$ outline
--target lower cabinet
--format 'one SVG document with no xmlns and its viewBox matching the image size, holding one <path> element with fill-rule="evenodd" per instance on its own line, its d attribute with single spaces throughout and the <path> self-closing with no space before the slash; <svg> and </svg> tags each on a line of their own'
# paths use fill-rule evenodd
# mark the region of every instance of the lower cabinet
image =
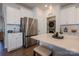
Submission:
<svg viewBox="0 0 79 59">
<path fill-rule="evenodd" d="M 8 52 L 16 49 L 22 47 L 23 43 L 22 37 L 22 33 L 8 33 L 8 49 L 7 47 L 8 51 Z"/>
</svg>

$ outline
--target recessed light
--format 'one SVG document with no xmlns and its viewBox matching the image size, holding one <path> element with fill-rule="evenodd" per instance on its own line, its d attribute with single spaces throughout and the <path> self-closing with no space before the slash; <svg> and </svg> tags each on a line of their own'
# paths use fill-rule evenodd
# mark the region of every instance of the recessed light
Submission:
<svg viewBox="0 0 79 59">
<path fill-rule="evenodd" d="M 45 7 L 48 7 L 46 4 Z"/>
</svg>

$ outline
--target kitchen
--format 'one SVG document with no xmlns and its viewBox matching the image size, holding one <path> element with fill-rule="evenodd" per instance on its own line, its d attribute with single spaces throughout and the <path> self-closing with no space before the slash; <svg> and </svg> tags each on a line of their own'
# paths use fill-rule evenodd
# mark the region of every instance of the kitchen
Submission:
<svg viewBox="0 0 79 59">
<path fill-rule="evenodd" d="M 78 6 L 79 4 L 69 3 L 71 4 L 65 3 L 60 4 L 52 3 L 47 3 L 49 4 L 43 3 L 45 4 L 39 3 L 32 3 L 26 4 L 28 3 L 22 4 L 24 3 L 20 4 L 22 3 L 17 4 L 15 3 L 11 4 L 7 3 L 3 3 L 2 6 L 2 10 L 5 23 L 5 30 L 4 45 L 6 49 L 7 47 L 8 52 L 10 52 L 19 48 L 24 47 L 24 49 L 26 49 L 30 48 L 34 40 L 35 45 L 36 44 L 38 45 L 34 47 L 33 48 L 37 47 L 41 45 L 43 45 L 48 48 L 53 50 L 54 48 L 58 49 L 53 51 L 58 51 L 56 53 L 60 52 L 59 53 L 58 56 L 65 55 L 64 56 L 68 55 L 66 56 L 73 55 L 79 55 L 79 54 L 73 54 L 72 52 L 68 53 L 67 52 L 69 52 L 70 51 L 66 51 L 66 55 L 65 53 L 64 55 L 65 52 L 64 48 L 63 47 L 69 48 L 67 49 L 71 51 L 73 50 L 77 49 L 77 52 L 79 52 L 78 47 L 77 48 L 75 47 L 70 48 L 70 46 L 74 45 L 75 44 L 76 46 L 79 44 L 75 42 L 79 42 L 78 41 L 74 41 L 78 39 L 79 22 L 78 18 L 79 19 L 78 15 L 79 17 L 78 11 L 79 13 L 79 6 Z M 58 43 L 56 39 L 56 42 L 54 43 L 52 37 L 53 39 L 53 34 L 57 35 L 58 34 L 54 32 L 58 32 L 59 36 L 60 37 L 56 36 L 59 38 L 54 38 L 60 40 L 62 41 Z M 61 43 L 61 42 L 65 42 L 68 41 L 68 39 L 70 40 L 72 40 L 67 43 Z M 69 46 L 69 45 L 67 46 L 64 44 L 72 44 Z M 59 44 L 55 47 L 54 44 Z M 59 34 L 59 32 L 63 33 L 64 34 Z M 71 43 L 73 40 L 75 43 Z M 63 49 L 64 52 L 60 51 Z M 29 33 L 27 34 L 25 36 L 25 33 Z M 65 38 L 66 35 L 67 40 Z M 71 36 L 69 37 L 67 38 L 67 36 Z M 42 38 L 41 35 L 43 35 L 43 36 Z M 47 40 L 49 39 L 52 38 L 50 39 L 52 40 Z M 26 27 L 27 30 L 25 30 Z M 46 37 L 44 37 L 45 34 Z M 48 37 L 49 35 L 50 37 L 50 38 Z M 16 55 L 16 53 L 13 54 Z M 23 25 L 25 25 L 26 23 L 26 26 Z M 23 24 L 22 23 L 23 20 Z M 49 38 L 47 39 L 45 38 Z M 55 52 L 51 52 L 53 53 Z M 23 28 L 24 27 L 24 30 Z M 47 34 L 48 33 L 50 34 Z M 28 35 L 29 34 L 31 35 Z M 72 39 L 73 38 L 75 39 Z"/>
</svg>

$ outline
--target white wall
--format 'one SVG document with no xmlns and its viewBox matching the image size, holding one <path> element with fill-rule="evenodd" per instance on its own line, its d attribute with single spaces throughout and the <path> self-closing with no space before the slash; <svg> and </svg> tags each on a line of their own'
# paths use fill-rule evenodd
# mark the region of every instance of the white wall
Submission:
<svg viewBox="0 0 79 59">
<path fill-rule="evenodd" d="M 46 33 L 47 30 L 46 25 L 47 25 L 46 22 L 45 14 L 43 10 L 37 7 L 36 6 L 33 10 L 33 14 L 36 19 L 37 17 L 38 23 L 38 34 L 42 34 Z"/>
<path fill-rule="evenodd" d="M 45 11 L 46 17 L 55 16 L 56 14 L 56 5 L 51 6 L 53 5 L 51 5 L 47 7 L 49 8 Z"/>
</svg>

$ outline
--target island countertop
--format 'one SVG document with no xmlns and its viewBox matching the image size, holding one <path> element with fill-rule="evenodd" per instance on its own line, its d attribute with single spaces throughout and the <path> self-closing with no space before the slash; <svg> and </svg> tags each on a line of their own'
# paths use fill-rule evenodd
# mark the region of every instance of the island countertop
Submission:
<svg viewBox="0 0 79 59">
<path fill-rule="evenodd" d="M 41 41 L 49 44 L 58 46 L 59 47 L 64 48 L 71 51 L 79 53 L 79 37 L 78 36 L 74 36 L 65 34 L 63 36 L 65 37 L 62 39 L 58 39 L 52 38 L 52 35 L 54 34 L 50 33 L 46 33 L 48 34 L 44 34 L 35 36 L 30 37 L 33 39 Z"/>
</svg>

